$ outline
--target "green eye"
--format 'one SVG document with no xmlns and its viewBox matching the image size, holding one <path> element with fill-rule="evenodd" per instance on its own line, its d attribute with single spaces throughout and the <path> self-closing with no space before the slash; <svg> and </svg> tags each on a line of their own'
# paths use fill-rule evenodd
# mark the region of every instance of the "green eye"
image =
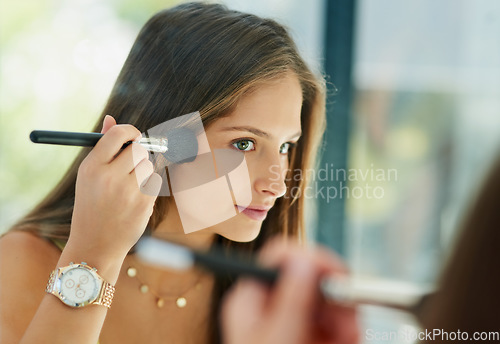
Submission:
<svg viewBox="0 0 500 344">
<path fill-rule="evenodd" d="M 239 150 L 245 152 L 250 151 L 254 149 L 254 142 L 250 140 L 246 139 L 241 140 L 237 141 L 231 144 Z"/>
<path fill-rule="evenodd" d="M 287 143 L 282 144 L 280 148 L 280 154 L 288 154 L 290 151 L 295 145 L 295 144 L 289 142 L 285 142 Z"/>
</svg>

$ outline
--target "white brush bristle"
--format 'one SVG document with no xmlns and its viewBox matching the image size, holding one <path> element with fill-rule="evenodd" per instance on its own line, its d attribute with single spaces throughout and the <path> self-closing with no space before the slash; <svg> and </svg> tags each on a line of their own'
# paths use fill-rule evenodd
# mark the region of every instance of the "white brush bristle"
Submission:
<svg viewBox="0 0 500 344">
<path fill-rule="evenodd" d="M 136 253 L 140 259 L 149 264 L 161 267 L 182 270 L 188 269 L 192 267 L 194 262 L 192 254 L 188 248 L 168 242 L 163 241 L 150 237 L 145 237 L 139 241 L 136 247 Z"/>
</svg>

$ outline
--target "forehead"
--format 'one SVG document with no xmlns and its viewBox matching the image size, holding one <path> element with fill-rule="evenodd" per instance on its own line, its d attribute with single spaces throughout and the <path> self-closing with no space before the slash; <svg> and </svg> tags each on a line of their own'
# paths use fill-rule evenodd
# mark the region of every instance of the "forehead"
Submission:
<svg viewBox="0 0 500 344">
<path fill-rule="evenodd" d="M 301 128 L 300 119 L 302 104 L 302 91 L 300 83 L 296 75 L 292 73 L 287 73 L 284 76 L 260 83 L 249 92 L 242 96 L 235 107 L 234 111 L 230 115 L 217 120 L 214 124 L 215 127 L 231 126 L 242 126 L 246 125 L 255 127 L 272 134 L 272 136 L 280 136 L 300 132 Z"/>
</svg>

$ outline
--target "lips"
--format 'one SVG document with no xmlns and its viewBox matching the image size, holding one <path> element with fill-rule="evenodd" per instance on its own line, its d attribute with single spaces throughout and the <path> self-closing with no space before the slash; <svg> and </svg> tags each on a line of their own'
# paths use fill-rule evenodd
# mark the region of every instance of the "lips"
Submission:
<svg viewBox="0 0 500 344">
<path fill-rule="evenodd" d="M 267 216 L 268 211 L 271 207 L 258 206 L 254 206 L 246 207 L 236 206 L 238 211 L 246 215 L 247 216 L 251 219 L 258 221 L 263 221 Z"/>
</svg>

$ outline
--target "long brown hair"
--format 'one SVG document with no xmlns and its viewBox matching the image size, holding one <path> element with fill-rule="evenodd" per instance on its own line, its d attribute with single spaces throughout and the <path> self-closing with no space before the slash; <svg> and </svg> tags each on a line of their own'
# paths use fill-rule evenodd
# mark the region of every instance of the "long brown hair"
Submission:
<svg viewBox="0 0 500 344">
<path fill-rule="evenodd" d="M 264 81 L 280 77 L 292 71 L 299 79 L 303 93 L 301 120 L 303 136 L 290 156 L 290 171 L 305 171 L 314 165 L 325 124 L 325 95 L 323 78 L 314 75 L 299 55 L 296 46 L 284 27 L 276 22 L 253 15 L 230 10 L 220 4 L 187 3 L 158 13 L 147 22 L 140 32 L 118 77 L 111 94 L 94 130 L 100 131 L 104 115 L 111 113 L 119 123 L 130 123 L 142 132 L 175 117 L 196 111 L 200 112 L 205 128 L 219 118 L 231 113 L 241 96 Z M 89 149 L 83 149 L 60 182 L 49 195 L 28 214 L 15 225 L 13 229 L 35 232 L 44 237 L 66 240 L 69 235 L 75 192 L 75 184 L 78 166 L 88 153 Z M 241 243 L 236 246 L 252 251 L 257 249 L 270 237 L 277 234 L 303 237 L 303 225 L 304 191 L 307 181 L 287 178 L 287 194 L 278 200 L 263 223 L 261 232 L 256 240 L 250 243 Z M 147 228 L 153 230 L 165 215 L 167 211 L 167 199 L 159 197 Z M 221 282 L 214 292 L 220 296 L 225 288 Z M 217 242 L 227 245 L 236 245 L 218 236 Z"/>
<path fill-rule="evenodd" d="M 456 342 L 462 340 L 472 342 L 474 333 L 481 331 L 483 336 L 496 334 L 496 338 L 482 338 L 481 342 L 493 342 L 498 343 L 500 339 L 500 318 L 498 314 L 500 307 L 500 211 L 500 157 L 496 162 L 465 222 L 453 252 L 441 276 L 438 293 L 426 302 L 421 316 L 423 325 L 430 333 L 435 329 L 445 331 L 449 334 L 438 337 L 440 342 Z M 455 338 L 459 329 L 463 336 Z M 468 340 L 464 336 L 469 335 Z"/>
</svg>

